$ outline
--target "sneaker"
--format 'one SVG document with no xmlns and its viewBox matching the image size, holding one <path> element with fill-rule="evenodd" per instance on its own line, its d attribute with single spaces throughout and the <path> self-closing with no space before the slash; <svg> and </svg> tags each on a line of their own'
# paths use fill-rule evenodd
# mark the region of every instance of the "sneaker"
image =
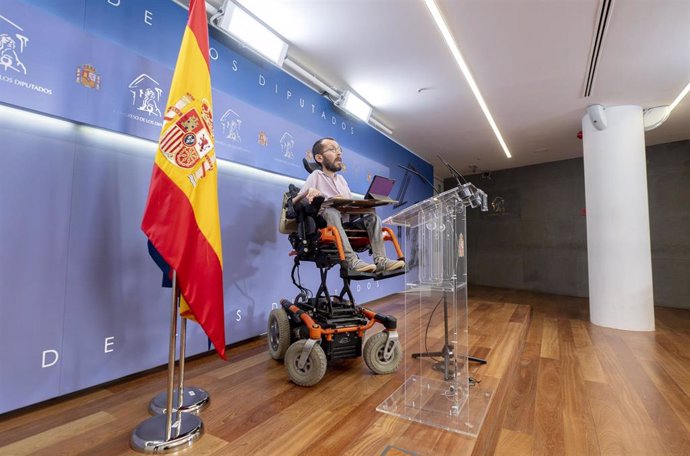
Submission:
<svg viewBox="0 0 690 456">
<path fill-rule="evenodd" d="M 357 257 L 353 257 L 348 263 L 348 268 L 357 272 L 373 272 L 377 269 L 376 265 L 368 263 L 362 260 Z"/>
<path fill-rule="evenodd" d="M 376 267 L 378 272 L 385 272 L 394 271 L 405 267 L 405 262 L 402 260 L 394 260 L 383 257 L 380 257 L 375 260 Z"/>
</svg>

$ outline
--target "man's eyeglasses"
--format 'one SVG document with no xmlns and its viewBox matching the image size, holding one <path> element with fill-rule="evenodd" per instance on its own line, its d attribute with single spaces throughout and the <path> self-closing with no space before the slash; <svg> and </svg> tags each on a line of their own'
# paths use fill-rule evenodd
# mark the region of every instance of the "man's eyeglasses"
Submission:
<svg viewBox="0 0 690 456">
<path fill-rule="evenodd" d="M 327 148 L 322 151 L 323 154 L 330 152 L 333 152 L 342 154 L 342 149 L 339 145 L 338 147 L 331 147 Z"/>
</svg>

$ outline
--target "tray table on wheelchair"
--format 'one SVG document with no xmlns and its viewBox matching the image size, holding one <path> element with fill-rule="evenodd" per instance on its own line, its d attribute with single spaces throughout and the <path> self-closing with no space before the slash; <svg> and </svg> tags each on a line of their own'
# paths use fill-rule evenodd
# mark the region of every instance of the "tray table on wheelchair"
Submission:
<svg viewBox="0 0 690 456">
<path fill-rule="evenodd" d="M 397 203 L 393 200 L 358 199 L 338 198 L 329 198 L 323 202 L 322 207 L 333 207 L 344 212 L 355 213 L 376 207 Z"/>
</svg>

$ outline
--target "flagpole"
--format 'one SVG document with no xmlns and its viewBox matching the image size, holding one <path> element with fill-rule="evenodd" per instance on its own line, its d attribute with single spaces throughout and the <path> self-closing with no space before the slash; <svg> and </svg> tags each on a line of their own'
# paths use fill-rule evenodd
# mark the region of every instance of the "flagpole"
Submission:
<svg viewBox="0 0 690 456">
<path fill-rule="evenodd" d="M 173 389 L 175 372 L 175 355 L 177 328 L 179 292 L 177 285 L 177 278 L 176 271 L 173 270 L 172 287 L 171 323 L 169 338 L 168 376 L 167 389 L 166 412 L 165 441 L 171 440 L 172 424 Z"/>
<path fill-rule="evenodd" d="M 169 349 L 168 366 L 168 377 L 166 411 L 165 415 L 156 415 L 145 420 L 136 427 L 132 433 L 130 444 L 134 450 L 145 453 L 165 453 L 179 450 L 183 447 L 189 447 L 203 435 L 203 423 L 199 417 L 193 414 L 177 412 L 177 418 L 174 424 L 172 419 L 173 409 L 173 393 L 175 374 L 175 358 L 179 292 L 177 286 L 177 273 L 173 269 L 172 284 L 172 298 Z"/>
<path fill-rule="evenodd" d="M 207 391 L 201 388 L 195 387 L 184 387 L 185 366 L 186 356 L 186 333 L 187 319 L 183 317 L 180 323 L 180 339 L 178 373 L 178 385 L 173 391 L 173 398 L 172 409 L 187 413 L 199 414 L 203 410 L 210 404 L 210 397 Z M 149 407 L 149 412 L 154 415 L 166 414 L 169 407 L 167 400 L 168 396 L 167 391 L 163 391 L 155 396 L 150 402 Z M 179 298 L 178 300 L 178 309 L 179 307 Z"/>
<path fill-rule="evenodd" d="M 187 319 L 182 316 L 180 324 L 180 339 L 179 352 L 178 375 L 179 379 L 177 391 L 177 406 L 178 411 L 182 412 L 184 401 L 184 383 L 185 367 L 186 345 L 186 335 Z"/>
</svg>

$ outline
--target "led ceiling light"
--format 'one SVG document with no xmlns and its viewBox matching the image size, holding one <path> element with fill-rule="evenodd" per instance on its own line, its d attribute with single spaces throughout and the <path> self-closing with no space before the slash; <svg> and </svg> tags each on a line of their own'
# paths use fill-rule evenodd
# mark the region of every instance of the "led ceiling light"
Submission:
<svg viewBox="0 0 690 456">
<path fill-rule="evenodd" d="M 688 82 L 688 83 L 675 99 L 669 106 L 669 111 L 672 111 L 683 99 L 688 93 L 690 90 L 690 82 Z"/>
<path fill-rule="evenodd" d="M 690 90 L 690 81 L 681 91 L 675 99 L 670 105 L 666 105 L 643 109 L 643 122 L 645 131 L 649 131 L 659 127 L 667 120 L 675 107 L 680 103 Z"/>
<path fill-rule="evenodd" d="M 449 49 L 454 57 L 457 64 L 467 81 L 475 97 L 490 125 L 505 154 L 508 158 L 512 157 L 508 148 L 485 102 L 473 77 L 439 9 L 434 0 L 424 0 L 439 30 L 443 36 Z"/>
<path fill-rule="evenodd" d="M 368 122 L 371 116 L 372 111 L 372 107 L 363 100 L 347 89 L 337 101 L 336 99 L 335 105 L 357 117 L 365 122 Z"/>
<path fill-rule="evenodd" d="M 265 25 L 252 16 L 246 11 L 239 7 L 230 0 L 226 0 L 222 9 L 223 14 L 217 25 L 267 59 L 280 67 L 285 59 L 287 53 L 288 45 L 270 29 Z"/>
</svg>

